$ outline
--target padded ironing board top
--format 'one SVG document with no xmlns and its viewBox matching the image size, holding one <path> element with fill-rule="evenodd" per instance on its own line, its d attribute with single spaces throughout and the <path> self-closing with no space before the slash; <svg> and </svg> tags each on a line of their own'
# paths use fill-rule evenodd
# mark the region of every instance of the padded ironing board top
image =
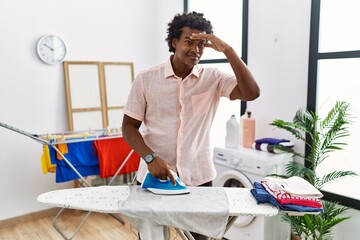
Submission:
<svg viewBox="0 0 360 240">
<path fill-rule="evenodd" d="M 119 213 L 118 204 L 119 200 L 126 200 L 130 194 L 130 186 L 100 186 L 98 187 L 74 188 L 52 191 L 44 193 L 38 196 L 37 200 L 52 207 L 66 208 L 97 212 L 106 213 Z M 250 189 L 246 188 L 223 188 L 227 196 L 229 205 L 229 215 L 232 216 L 248 215 L 265 216 L 273 216 L 278 214 L 278 209 L 270 204 L 262 204 L 258 205 L 250 192 Z M 149 194 L 149 198 L 154 195 Z M 190 190 L 191 195 L 191 187 Z"/>
<path fill-rule="evenodd" d="M 230 216 L 250 215 L 263 216 L 273 216 L 278 214 L 278 208 L 270 204 L 257 204 L 255 199 L 250 192 L 250 188 L 238 188 L 226 187 L 224 189 L 226 193 L 228 199 L 229 207 L 229 212 Z"/>
</svg>

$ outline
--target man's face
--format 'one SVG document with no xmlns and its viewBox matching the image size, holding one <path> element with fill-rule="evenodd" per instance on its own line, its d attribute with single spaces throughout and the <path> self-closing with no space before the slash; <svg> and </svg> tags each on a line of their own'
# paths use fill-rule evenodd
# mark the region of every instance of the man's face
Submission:
<svg viewBox="0 0 360 240">
<path fill-rule="evenodd" d="M 180 39 L 173 39 L 172 43 L 174 48 L 175 48 L 175 58 L 180 61 L 184 64 L 191 68 L 198 63 L 203 53 L 204 48 L 205 48 L 204 44 L 206 43 L 206 39 L 198 40 L 193 40 L 190 38 L 193 32 L 194 33 L 205 33 L 198 30 L 189 28 L 190 27 L 183 27 L 182 30 L 182 35 L 181 33 Z"/>
</svg>

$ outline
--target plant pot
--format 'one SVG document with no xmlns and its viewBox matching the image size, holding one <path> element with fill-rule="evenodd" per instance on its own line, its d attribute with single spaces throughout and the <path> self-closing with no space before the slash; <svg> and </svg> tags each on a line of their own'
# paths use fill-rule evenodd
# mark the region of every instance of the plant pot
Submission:
<svg viewBox="0 0 360 240">
<path fill-rule="evenodd" d="M 301 240 L 301 237 L 298 235 L 294 233 L 291 233 L 291 240 Z"/>
</svg>

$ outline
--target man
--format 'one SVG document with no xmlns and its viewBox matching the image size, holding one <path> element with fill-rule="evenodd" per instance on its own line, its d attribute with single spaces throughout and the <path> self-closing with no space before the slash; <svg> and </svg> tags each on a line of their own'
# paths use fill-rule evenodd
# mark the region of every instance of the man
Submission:
<svg viewBox="0 0 360 240">
<path fill-rule="evenodd" d="M 142 183 L 147 168 L 153 176 L 164 180 L 169 179 L 175 184 L 174 178 L 170 171 L 177 173 L 185 184 L 191 186 L 211 186 L 216 173 L 211 157 L 210 140 L 210 132 L 211 124 L 221 97 L 227 97 L 233 100 L 239 99 L 249 101 L 256 99 L 259 95 L 260 90 L 255 80 L 245 64 L 238 56 L 232 47 L 214 35 L 210 21 L 206 20 L 201 13 L 192 12 L 176 15 L 168 25 L 168 35 L 167 40 L 170 52 L 173 52 L 168 61 L 139 73 L 133 83 L 124 112 L 124 116 L 122 128 L 124 138 L 135 151 L 145 160 L 140 165 L 137 180 Z M 223 52 L 232 67 L 234 75 L 228 74 L 216 68 L 207 68 L 197 65 L 205 48 L 212 48 L 217 51 Z M 143 134 L 138 131 L 142 123 L 147 127 Z"/>
</svg>

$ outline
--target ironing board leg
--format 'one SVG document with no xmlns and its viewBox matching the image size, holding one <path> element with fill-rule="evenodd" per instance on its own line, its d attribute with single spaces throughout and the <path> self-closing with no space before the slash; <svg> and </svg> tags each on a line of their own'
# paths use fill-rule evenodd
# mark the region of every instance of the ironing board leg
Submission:
<svg viewBox="0 0 360 240">
<path fill-rule="evenodd" d="M 191 232 L 181 230 L 177 228 L 175 228 L 176 231 L 183 240 L 195 240 L 190 233 Z"/>
<path fill-rule="evenodd" d="M 65 208 L 62 208 L 53 220 L 52 224 L 56 230 L 64 239 L 69 240 L 73 238 L 77 233 L 90 215 L 91 213 L 92 212 L 88 212 L 71 236 L 68 238 L 65 234 L 56 223 L 57 220 L 61 214 L 64 209 Z M 61 152 L 55 145 L 51 145 L 52 148 L 59 154 L 60 154 L 65 161 L 79 177 L 82 181 L 79 181 L 80 185 L 84 187 L 84 186 L 91 187 L 91 185 L 76 169 L 70 162 Z M 111 185 L 114 180 L 119 174 L 120 172 L 131 156 L 135 150 L 131 150 L 123 162 L 117 170 L 115 174 L 111 179 L 108 185 Z M 123 225 L 125 224 L 124 220 L 119 216 L 115 214 L 109 214 L 113 217 Z"/>
<path fill-rule="evenodd" d="M 183 240 L 195 240 L 189 231 L 183 231 L 179 229 L 175 229 L 179 235 L 180 235 Z M 228 224 L 227 222 L 226 228 L 224 233 L 226 233 L 231 227 L 237 219 L 237 216 L 230 216 L 228 219 Z M 216 240 L 216 238 L 208 238 L 208 240 Z"/>
<path fill-rule="evenodd" d="M 108 214 L 111 215 L 113 217 L 123 225 L 125 224 L 124 220 L 119 216 L 116 214 Z"/>
<path fill-rule="evenodd" d="M 92 212 L 88 212 L 82 220 L 81 222 L 76 229 L 71 235 L 70 237 L 67 237 L 63 231 L 57 224 L 56 222 L 64 210 L 66 208 L 62 208 L 55 217 L 52 222 L 53 227 L 54 227 L 59 234 L 66 240 L 69 240 L 73 238 L 77 233 L 85 222 Z"/>
<path fill-rule="evenodd" d="M 195 240 L 191 233 L 188 231 L 184 231 L 185 236 L 186 234 L 187 239 L 191 240 Z"/>
<path fill-rule="evenodd" d="M 225 233 L 228 231 L 237 219 L 239 217 L 235 216 L 230 216 L 228 220 L 228 222 L 226 226 Z"/>
</svg>

